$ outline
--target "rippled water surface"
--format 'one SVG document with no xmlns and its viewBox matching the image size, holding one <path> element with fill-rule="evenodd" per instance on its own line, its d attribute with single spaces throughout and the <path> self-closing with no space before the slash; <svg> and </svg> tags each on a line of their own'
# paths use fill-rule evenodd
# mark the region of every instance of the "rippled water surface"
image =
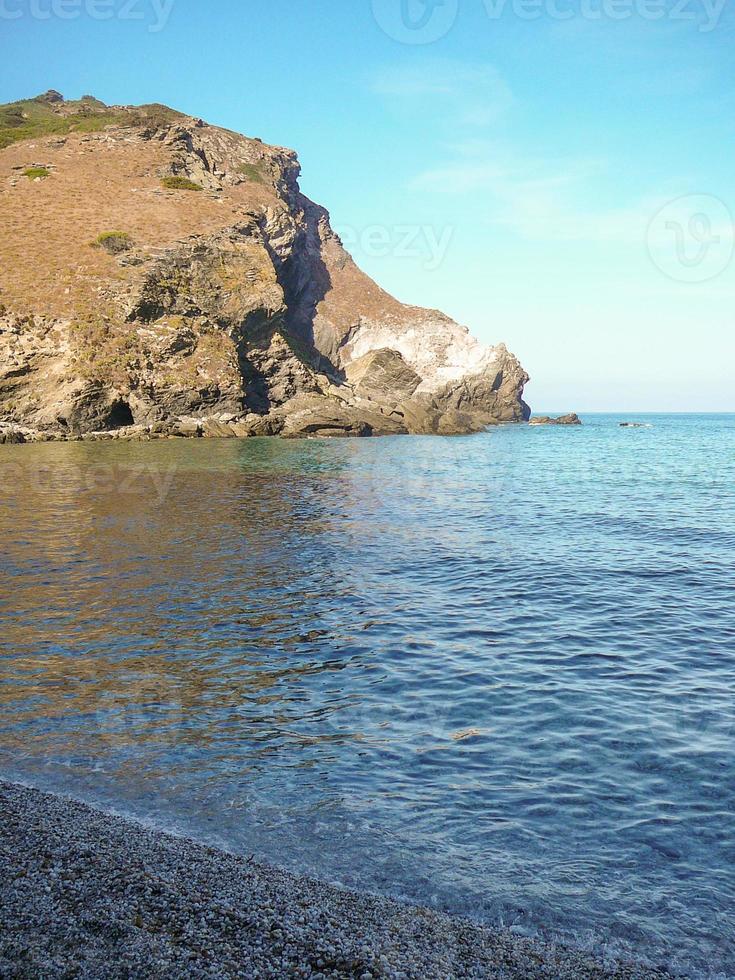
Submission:
<svg viewBox="0 0 735 980">
<path fill-rule="evenodd" d="M 286 442 L 271 440 L 0 446 L 0 770 L 297 868 L 516 926 L 610 944 L 707 976 L 735 976 L 735 416 L 651 416 L 649 429 L 622 429 L 611 416 L 591 416 L 582 429 L 503 427 L 474 438 Z"/>
</svg>

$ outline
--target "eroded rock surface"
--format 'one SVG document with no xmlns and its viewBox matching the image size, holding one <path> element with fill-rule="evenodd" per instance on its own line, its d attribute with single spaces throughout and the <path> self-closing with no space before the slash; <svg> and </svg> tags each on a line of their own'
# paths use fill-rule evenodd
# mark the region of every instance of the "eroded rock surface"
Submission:
<svg viewBox="0 0 735 980">
<path fill-rule="evenodd" d="M 399 303 L 359 270 L 330 226 L 328 213 L 300 193 L 297 155 L 158 106 L 110 108 L 90 99 L 75 104 L 43 97 L 33 108 L 49 116 L 48 133 L 43 131 L 43 117 L 30 137 L 23 126 L 25 102 L 5 113 L 19 128 L 0 131 L 0 194 L 3 223 L 0 240 L 0 438 L 77 438 L 103 432 L 125 438 L 171 435 L 358 435 L 473 432 L 493 422 L 526 420 L 530 413 L 522 398 L 528 375 L 504 345 L 484 346 L 444 314 Z M 23 175 L 29 167 L 43 166 L 48 176 L 32 181 Z"/>
<path fill-rule="evenodd" d="M 538 416 L 530 419 L 530 425 L 556 425 L 554 426 L 565 425 L 578 426 L 583 424 L 579 417 L 575 412 L 555 418 L 544 416 Z"/>
</svg>

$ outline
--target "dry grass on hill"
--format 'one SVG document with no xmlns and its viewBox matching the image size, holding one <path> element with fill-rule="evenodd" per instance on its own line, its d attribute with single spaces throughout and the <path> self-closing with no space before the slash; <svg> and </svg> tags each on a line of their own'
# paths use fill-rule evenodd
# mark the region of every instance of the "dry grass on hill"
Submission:
<svg viewBox="0 0 735 980">
<path fill-rule="evenodd" d="M 101 237 L 112 232 L 128 235 L 138 248 L 155 253 L 193 235 L 207 235 L 242 220 L 244 214 L 273 197 L 273 191 L 259 182 L 226 187 L 219 195 L 164 188 L 162 178 L 170 174 L 172 148 L 157 141 L 142 140 L 134 130 L 116 128 L 97 134 L 73 133 L 61 138 L 54 136 L 14 143 L 0 152 L 0 211 L 3 215 L 0 236 L 0 303 L 18 312 L 68 317 L 103 308 L 111 293 L 140 277 L 140 268 L 119 266 L 118 256 L 106 249 L 93 247 Z M 36 179 L 23 175 L 31 167 L 45 167 L 50 175 Z"/>
</svg>

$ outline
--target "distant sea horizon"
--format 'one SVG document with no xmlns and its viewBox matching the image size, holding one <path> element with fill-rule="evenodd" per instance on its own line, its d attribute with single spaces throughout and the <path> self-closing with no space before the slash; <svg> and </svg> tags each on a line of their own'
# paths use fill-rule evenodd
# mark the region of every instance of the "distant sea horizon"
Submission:
<svg viewBox="0 0 735 980">
<path fill-rule="evenodd" d="M 728 410 L 709 410 L 705 411 L 691 410 L 680 410 L 674 411 L 668 410 L 623 410 L 617 409 L 603 410 L 597 409 L 593 410 L 579 409 L 572 410 L 579 415 L 623 416 L 630 415 L 695 416 L 699 415 L 706 416 L 721 416 L 735 415 L 735 408 Z M 532 415 L 539 415 L 558 416 L 568 413 L 572 409 L 537 409 L 532 407 Z"/>
</svg>

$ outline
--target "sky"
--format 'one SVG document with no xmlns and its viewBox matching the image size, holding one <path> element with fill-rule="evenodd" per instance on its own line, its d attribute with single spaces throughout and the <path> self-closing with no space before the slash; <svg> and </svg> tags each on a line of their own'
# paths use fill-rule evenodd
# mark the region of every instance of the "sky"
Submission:
<svg viewBox="0 0 735 980">
<path fill-rule="evenodd" d="M 330 210 L 333 224 L 359 264 L 384 287 L 404 301 L 446 311 L 486 343 L 505 342 L 533 376 L 526 395 L 536 411 L 735 411 L 735 234 L 735 7 L 718 0 L 216 0 L 0 0 L 0 103 L 57 89 L 70 99 L 89 93 L 112 105 L 161 102 L 220 125 L 299 151 L 304 192 Z"/>
</svg>

